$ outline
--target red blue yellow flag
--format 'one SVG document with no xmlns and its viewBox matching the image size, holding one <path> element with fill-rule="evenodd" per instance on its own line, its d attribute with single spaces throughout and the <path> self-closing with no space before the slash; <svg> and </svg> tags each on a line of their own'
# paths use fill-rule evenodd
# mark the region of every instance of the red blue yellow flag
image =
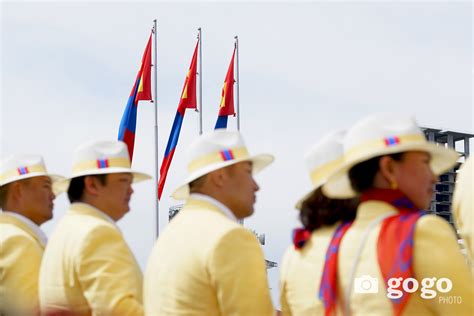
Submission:
<svg viewBox="0 0 474 316">
<path fill-rule="evenodd" d="M 198 39 L 191 62 L 185 81 L 177 111 L 170 134 L 165 153 L 160 169 L 160 174 L 158 186 L 158 199 L 161 198 L 167 175 L 178 141 L 181 128 L 184 118 L 185 110 L 188 108 L 197 108 L 196 93 L 196 85 L 197 63 L 199 41 Z"/>
<path fill-rule="evenodd" d="M 151 34 L 143 55 L 140 68 L 130 95 L 120 123 L 118 136 L 118 140 L 124 141 L 127 145 L 130 157 L 132 161 L 133 156 L 135 136 L 137 115 L 137 108 L 139 100 L 152 100 L 151 85 L 151 45 L 152 37 Z"/>
<path fill-rule="evenodd" d="M 221 97 L 221 101 L 219 107 L 219 112 L 217 121 L 214 129 L 223 128 L 227 128 L 228 115 L 232 115 L 235 116 L 234 105 L 234 97 L 233 88 L 235 80 L 234 79 L 234 58 L 236 49 L 234 47 L 234 50 L 230 64 L 227 72 L 222 90 Z"/>
</svg>

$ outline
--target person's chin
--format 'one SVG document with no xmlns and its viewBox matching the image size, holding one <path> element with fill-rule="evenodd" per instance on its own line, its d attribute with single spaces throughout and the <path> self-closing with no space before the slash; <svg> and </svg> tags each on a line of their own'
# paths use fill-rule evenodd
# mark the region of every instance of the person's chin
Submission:
<svg viewBox="0 0 474 316">
<path fill-rule="evenodd" d="M 254 208 L 251 208 L 248 213 L 247 217 L 249 217 L 253 215 L 255 211 Z"/>
<path fill-rule="evenodd" d="M 53 215 L 51 211 L 50 213 L 46 214 L 45 213 L 42 219 L 41 218 L 41 223 L 38 223 L 38 227 L 39 226 L 45 223 L 53 218 Z"/>
<path fill-rule="evenodd" d="M 425 210 L 429 210 L 430 208 L 431 203 L 431 199 L 430 199 L 426 202 L 425 202 L 423 206 L 425 206 L 420 208 L 420 209 Z"/>
<path fill-rule="evenodd" d="M 126 201 L 123 206 L 125 211 L 126 212 L 130 211 L 130 206 L 129 201 Z"/>
</svg>

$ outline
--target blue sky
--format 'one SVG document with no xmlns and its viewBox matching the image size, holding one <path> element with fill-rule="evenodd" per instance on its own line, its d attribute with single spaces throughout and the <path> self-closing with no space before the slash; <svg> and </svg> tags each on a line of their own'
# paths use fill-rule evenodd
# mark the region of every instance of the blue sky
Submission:
<svg viewBox="0 0 474 316">
<path fill-rule="evenodd" d="M 160 157 L 161 161 L 195 43 L 198 26 L 203 28 L 203 123 L 205 131 L 214 128 L 222 85 L 232 53 L 234 36 L 239 35 L 241 128 L 251 153 L 268 152 L 276 156 L 275 163 L 256 177 L 261 189 L 257 197 L 256 214 L 244 222 L 246 226 L 266 235 L 264 250 L 268 259 L 279 262 L 290 241 L 290 230 L 298 225 L 294 204 L 310 187 L 309 176 L 304 166 L 303 154 L 326 131 L 347 127 L 366 115 L 376 112 L 399 112 L 413 114 L 421 125 L 473 133 L 472 78 L 472 4 L 468 1 L 445 2 L 373 1 L 329 2 L 186 2 L 11 2 L 1 3 L 1 157 L 14 153 L 38 153 L 44 155 L 50 171 L 70 175 L 73 148 L 90 139 L 116 139 L 120 119 L 138 70 L 140 60 L 154 19 L 158 19 L 158 113 Z M 154 184 L 150 181 L 135 186 L 130 213 L 118 223 L 143 268 L 154 241 Z M 161 205 L 161 230 L 166 227 L 168 207 L 178 202 L 167 197 L 185 176 L 186 147 L 198 133 L 198 114 L 187 110 L 178 147 L 168 177 Z M 139 109 L 134 164 L 135 169 L 154 174 L 153 106 L 143 101 Z M 68 206 L 65 195 L 56 199 L 55 218 L 43 226 L 48 235 Z M 278 288 L 278 268 L 268 271 L 272 293 L 277 306 Z M 229 127 L 235 130 L 235 120 L 230 119 Z"/>
</svg>

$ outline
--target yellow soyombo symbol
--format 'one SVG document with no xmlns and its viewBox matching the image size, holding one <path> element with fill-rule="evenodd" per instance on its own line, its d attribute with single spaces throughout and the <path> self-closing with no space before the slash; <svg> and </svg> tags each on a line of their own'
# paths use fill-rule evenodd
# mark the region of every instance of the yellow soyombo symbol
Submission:
<svg viewBox="0 0 474 316">
<path fill-rule="evenodd" d="M 227 82 L 224 82 L 224 85 L 222 89 L 222 96 L 220 104 L 220 106 L 218 107 L 223 108 L 225 105 L 225 99 L 227 87 Z"/>
<path fill-rule="evenodd" d="M 186 81 L 184 89 L 182 95 L 181 99 L 186 99 L 187 97 L 187 92 L 188 84 L 190 73 L 191 70 L 189 70 L 186 77 Z"/>
<path fill-rule="evenodd" d="M 143 75 L 142 73 L 140 80 L 139 86 L 138 88 L 138 92 L 142 92 L 143 90 Z"/>
</svg>

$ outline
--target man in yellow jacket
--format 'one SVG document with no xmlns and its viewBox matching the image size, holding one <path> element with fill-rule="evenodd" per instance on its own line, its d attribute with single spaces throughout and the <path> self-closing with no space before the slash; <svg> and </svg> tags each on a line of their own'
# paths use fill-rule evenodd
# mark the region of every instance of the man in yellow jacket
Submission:
<svg viewBox="0 0 474 316">
<path fill-rule="evenodd" d="M 39 226 L 52 218 L 54 194 L 52 189 L 53 181 L 61 180 L 61 177 L 48 174 L 42 157 L 37 155 L 13 155 L 2 161 L 0 168 L 0 206 L 2 210 L 0 214 L 0 315 L 39 315 L 38 278 L 40 264 L 47 238 Z"/>
<path fill-rule="evenodd" d="M 71 178 L 60 183 L 59 188 L 63 190 L 67 189 L 68 197 L 72 204 L 53 232 L 45 251 L 40 271 L 39 286 L 41 311 L 43 315 L 129 315 L 138 316 L 143 315 L 142 296 L 142 277 L 140 269 L 131 251 L 115 223 L 129 211 L 129 202 L 133 191 L 131 187 L 132 182 L 136 182 L 150 178 L 148 175 L 132 171 L 130 167 L 130 161 L 126 145 L 119 141 L 104 141 L 84 144 L 76 150 L 73 166 L 73 174 Z"/>
<path fill-rule="evenodd" d="M 263 253 L 255 236 L 241 225 L 237 221 L 253 214 L 254 195 L 259 188 L 251 174 L 258 172 L 273 161 L 273 156 L 264 154 L 250 157 L 239 133 L 220 129 L 201 136 L 191 146 L 189 151 L 188 178 L 173 194 L 174 199 L 185 199 L 187 203 L 166 228 L 157 241 L 150 256 L 145 274 L 144 289 L 144 302 L 146 315 L 225 315 L 266 316 L 274 313 L 269 292 Z"/>
</svg>

